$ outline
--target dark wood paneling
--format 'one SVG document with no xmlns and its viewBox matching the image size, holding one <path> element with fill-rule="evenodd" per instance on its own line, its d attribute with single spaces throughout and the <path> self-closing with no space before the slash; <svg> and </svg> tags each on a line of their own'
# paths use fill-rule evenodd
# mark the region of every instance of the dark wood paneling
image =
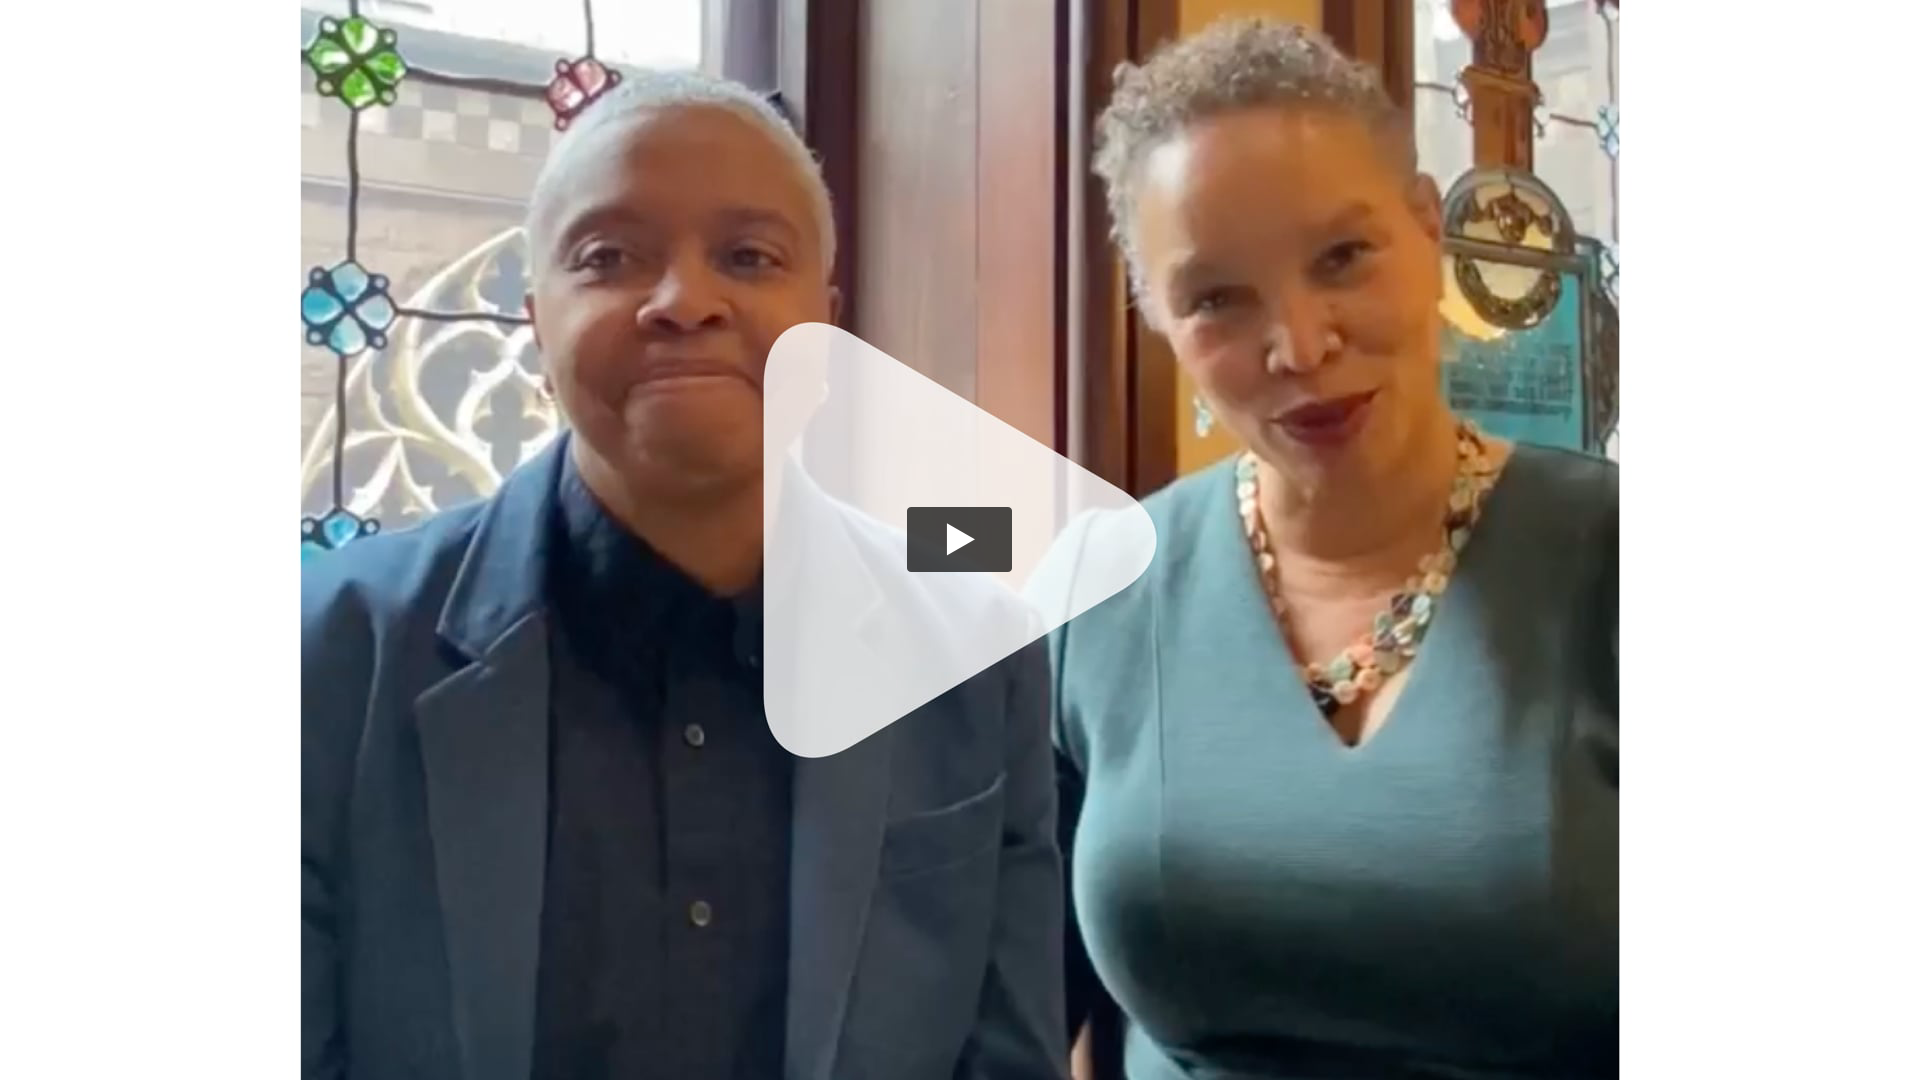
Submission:
<svg viewBox="0 0 1920 1080">
<path fill-rule="evenodd" d="M 863 0 L 771 0 L 777 3 L 777 85 L 787 109 L 794 115 L 819 161 L 833 201 L 838 246 L 833 281 L 841 296 L 839 326 L 860 334 L 861 309 L 857 286 L 858 247 L 861 232 L 859 174 L 860 16 Z M 806 441 L 807 466 L 818 476 L 842 477 L 849 475 L 858 453 L 846 424 L 819 424 Z"/>
<path fill-rule="evenodd" d="M 1352 57 L 1360 58 L 1358 41 L 1356 8 L 1362 3 L 1375 3 L 1379 0 L 1322 0 L 1321 31 L 1343 52 Z"/>
<path fill-rule="evenodd" d="M 1133 456 L 1132 490 L 1137 496 L 1158 489 L 1178 477 L 1177 429 L 1182 413 L 1177 404 L 1177 363 L 1165 338 L 1147 328 L 1137 311 L 1131 311 L 1128 324 L 1132 345 L 1131 353 Z M 1179 35 L 1179 0 L 1135 0 L 1132 49 L 1134 57 L 1143 59 L 1162 43 L 1173 40 Z"/>
<path fill-rule="evenodd" d="M 1061 274 L 1057 182 L 1062 163 L 1058 148 L 1057 4 L 1039 0 L 978 0 L 977 215 L 976 404 L 1056 451 L 1064 449 L 1064 431 L 1058 422 L 1056 386 L 1060 369 L 1058 300 Z"/>
<path fill-rule="evenodd" d="M 835 205 L 835 223 L 840 255 L 836 262 L 835 283 L 842 293 L 841 325 L 858 333 L 857 290 L 855 286 L 859 233 L 859 182 L 860 16 L 864 0 L 778 0 L 777 63 L 778 87 L 788 108 L 794 113 L 820 163 Z"/>
<path fill-rule="evenodd" d="M 1035 0 L 900 0 L 865 5 L 861 20 L 858 181 L 860 226 L 853 291 L 861 311 L 857 331 L 863 338 L 1051 447 L 1060 447 L 1060 295 L 1056 4 Z"/>
<path fill-rule="evenodd" d="M 978 8 L 975 2 L 895 1 L 868 4 L 863 12 L 862 91 L 860 98 L 860 228 L 856 289 L 862 309 L 859 332 L 865 340 L 966 398 L 975 397 L 978 281 Z"/>
<path fill-rule="evenodd" d="M 1104 189 L 1090 171 L 1094 123 L 1111 96 L 1113 74 L 1118 63 L 1141 60 L 1155 47 L 1178 36 L 1179 0 L 1070 0 L 1063 74 L 1065 89 L 1064 146 L 1069 173 L 1061 178 L 1066 264 L 1063 290 L 1066 415 L 1069 453 L 1076 461 L 1123 489 L 1139 495 L 1165 484 L 1176 475 L 1175 363 L 1163 341 L 1149 331 L 1129 303 L 1122 261 L 1112 242 Z"/>
<path fill-rule="evenodd" d="M 1066 256 L 1061 303 L 1063 313 L 1066 453 L 1075 461 L 1114 485 L 1129 489 L 1132 482 L 1131 449 L 1130 336 L 1123 279 L 1109 235 L 1110 225 L 1103 187 L 1091 170 L 1093 123 L 1110 98 L 1114 67 L 1131 56 L 1131 4 L 1096 0 L 1070 0 L 1062 75 L 1065 88 L 1062 121 L 1065 162 L 1058 180 L 1064 215 L 1063 246 Z"/>
<path fill-rule="evenodd" d="M 1347 55 L 1373 65 L 1380 73 L 1389 95 L 1402 108 L 1410 108 L 1412 89 L 1412 48 L 1413 0 L 1322 0 L 1322 31 Z"/>
<path fill-rule="evenodd" d="M 1414 0 L 1386 0 L 1384 16 L 1383 51 L 1379 65 L 1388 92 L 1398 106 L 1411 117 L 1414 76 L 1413 52 Z"/>
</svg>

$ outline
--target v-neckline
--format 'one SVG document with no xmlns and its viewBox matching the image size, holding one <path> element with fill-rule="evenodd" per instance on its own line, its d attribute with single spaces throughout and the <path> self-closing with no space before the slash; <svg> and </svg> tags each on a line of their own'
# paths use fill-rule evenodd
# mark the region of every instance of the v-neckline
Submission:
<svg viewBox="0 0 1920 1080">
<path fill-rule="evenodd" d="M 1220 489 L 1209 501 L 1206 513 L 1233 548 L 1232 556 L 1238 568 L 1234 581 L 1239 599 L 1266 628 L 1267 639 L 1282 659 L 1275 712 L 1303 715 L 1318 730 L 1316 740 L 1331 748 L 1339 759 L 1353 760 L 1376 755 L 1382 739 L 1404 719 L 1399 714 L 1419 697 L 1432 677 L 1425 672 L 1438 652 L 1442 661 L 1454 650 L 1458 603 L 1448 603 L 1457 589 L 1472 588 L 1473 575 L 1484 557 L 1486 533 L 1497 528 L 1502 492 L 1511 487 L 1515 469 L 1523 464 L 1523 447 L 1516 443 L 1506 456 L 1494 485 L 1485 494 L 1480 516 L 1464 549 L 1460 551 L 1447 590 L 1435 598 L 1430 624 L 1414 659 L 1406 666 L 1399 694 L 1371 734 L 1350 745 L 1314 702 L 1296 656 L 1272 604 L 1242 522 L 1235 493 L 1238 456 L 1223 463 Z M 1292 724 L 1290 716 L 1281 716 L 1277 722 Z"/>
</svg>

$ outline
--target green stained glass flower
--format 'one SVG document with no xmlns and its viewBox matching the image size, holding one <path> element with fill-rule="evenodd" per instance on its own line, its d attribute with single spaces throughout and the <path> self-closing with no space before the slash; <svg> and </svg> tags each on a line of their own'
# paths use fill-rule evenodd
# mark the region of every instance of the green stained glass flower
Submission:
<svg viewBox="0 0 1920 1080">
<path fill-rule="evenodd" d="M 367 71 L 374 77 L 389 85 L 397 84 L 406 72 L 406 67 L 396 52 L 387 50 L 369 57 L 365 65 Z"/>
<path fill-rule="evenodd" d="M 354 70 L 346 75 L 340 84 L 339 93 L 341 99 L 356 109 L 364 107 L 378 96 L 377 91 L 371 78 L 362 70 Z"/>
<path fill-rule="evenodd" d="M 374 45 L 378 42 L 379 30 L 363 18 L 356 16 L 350 18 L 342 24 L 340 37 L 356 55 L 364 56 L 371 51 Z"/>
<path fill-rule="evenodd" d="M 321 18 L 314 39 L 304 48 L 304 57 L 316 75 L 316 91 L 323 96 L 334 96 L 356 111 L 375 104 L 390 105 L 397 99 L 397 86 L 408 70 L 395 48 L 397 33 L 391 29 L 379 27 L 358 16 L 344 20 Z"/>
<path fill-rule="evenodd" d="M 317 40 L 308 52 L 309 62 L 316 72 L 325 75 L 332 75 L 347 67 L 351 61 L 351 55 L 341 46 L 331 41 Z"/>
</svg>

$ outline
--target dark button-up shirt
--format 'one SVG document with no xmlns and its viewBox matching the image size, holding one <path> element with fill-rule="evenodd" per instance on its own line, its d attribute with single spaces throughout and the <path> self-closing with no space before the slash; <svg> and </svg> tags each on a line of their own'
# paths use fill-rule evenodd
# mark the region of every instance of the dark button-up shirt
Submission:
<svg viewBox="0 0 1920 1080">
<path fill-rule="evenodd" d="M 780 1075 L 785 1031 L 791 758 L 772 738 L 761 703 L 759 589 L 737 598 L 715 598 L 611 519 L 569 465 L 563 473 L 553 572 L 551 813 L 536 1021 L 535 1080 L 762 1080 Z"/>
</svg>

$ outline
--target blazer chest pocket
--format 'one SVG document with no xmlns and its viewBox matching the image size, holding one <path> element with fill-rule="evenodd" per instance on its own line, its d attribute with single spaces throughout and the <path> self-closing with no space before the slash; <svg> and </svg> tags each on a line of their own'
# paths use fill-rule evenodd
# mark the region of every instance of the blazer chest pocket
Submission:
<svg viewBox="0 0 1920 1080">
<path fill-rule="evenodd" d="M 954 804 L 912 814 L 888 823 L 882 846 L 880 872 L 882 877 L 895 878 L 936 870 L 962 863 L 999 845 L 1003 829 L 1004 772 L 987 788 Z"/>
</svg>

